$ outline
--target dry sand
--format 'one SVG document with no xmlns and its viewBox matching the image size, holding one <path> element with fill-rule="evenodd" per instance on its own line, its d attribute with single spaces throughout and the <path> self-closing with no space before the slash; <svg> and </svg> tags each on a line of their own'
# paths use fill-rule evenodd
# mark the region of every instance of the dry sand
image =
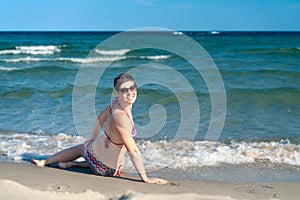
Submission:
<svg viewBox="0 0 300 200">
<path fill-rule="evenodd" d="M 0 200 L 11 199 L 53 199 L 57 200 L 64 199 L 70 199 L 74 200 L 79 199 L 140 199 L 144 200 L 151 199 L 179 199 L 183 200 L 198 199 L 216 200 L 221 199 L 300 199 L 300 182 L 227 182 L 207 181 L 184 179 L 168 180 L 168 185 L 158 185 L 146 184 L 140 181 L 138 177 L 132 177 L 116 178 L 96 176 L 84 170 L 64 170 L 50 167 L 40 168 L 28 163 L 17 164 L 13 163 L 0 162 Z"/>
</svg>

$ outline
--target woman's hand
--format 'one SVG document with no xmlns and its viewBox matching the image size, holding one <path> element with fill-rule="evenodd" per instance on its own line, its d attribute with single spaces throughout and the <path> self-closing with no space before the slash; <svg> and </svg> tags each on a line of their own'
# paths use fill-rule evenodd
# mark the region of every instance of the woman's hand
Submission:
<svg viewBox="0 0 300 200">
<path fill-rule="evenodd" d="M 167 181 L 163 179 L 157 178 L 146 178 L 148 179 L 143 182 L 147 183 L 156 184 L 162 185 L 167 183 Z"/>
</svg>

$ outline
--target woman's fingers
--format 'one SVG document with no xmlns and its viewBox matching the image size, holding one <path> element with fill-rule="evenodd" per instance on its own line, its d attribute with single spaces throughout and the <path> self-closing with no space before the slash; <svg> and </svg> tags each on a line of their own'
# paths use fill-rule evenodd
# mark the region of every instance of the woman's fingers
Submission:
<svg viewBox="0 0 300 200">
<path fill-rule="evenodd" d="M 168 182 L 166 180 L 162 179 L 158 179 L 157 185 L 158 184 L 166 184 Z"/>
<path fill-rule="evenodd" d="M 148 179 L 147 183 L 151 183 L 158 184 L 162 185 L 167 183 L 167 181 L 163 179 L 157 178 L 148 178 Z"/>
</svg>

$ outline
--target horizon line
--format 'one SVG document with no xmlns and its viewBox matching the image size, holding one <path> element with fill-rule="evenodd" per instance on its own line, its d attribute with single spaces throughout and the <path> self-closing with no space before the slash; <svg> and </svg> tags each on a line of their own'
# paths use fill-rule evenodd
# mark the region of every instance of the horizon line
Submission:
<svg viewBox="0 0 300 200">
<path fill-rule="evenodd" d="M 203 30 L 174 30 L 170 29 L 170 31 L 152 31 L 155 32 L 173 32 L 171 31 L 180 32 L 300 32 L 300 30 L 259 30 L 261 29 L 255 30 L 221 30 L 217 29 Z M 130 29 L 126 30 L 0 30 L 0 32 L 124 32 L 133 30 L 134 29 Z M 131 31 L 134 32 L 148 32 L 146 31 Z"/>
</svg>

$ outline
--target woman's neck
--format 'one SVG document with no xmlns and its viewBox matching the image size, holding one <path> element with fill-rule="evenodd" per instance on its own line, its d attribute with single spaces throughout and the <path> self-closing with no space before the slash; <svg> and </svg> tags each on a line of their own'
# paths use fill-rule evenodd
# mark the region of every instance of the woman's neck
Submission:
<svg viewBox="0 0 300 200">
<path fill-rule="evenodd" d="M 119 102 L 119 106 L 122 106 L 120 107 L 126 111 L 126 112 L 130 112 L 131 114 L 132 110 L 132 104 L 128 104 L 127 102 L 120 102 L 119 100 L 118 104 Z"/>
</svg>

